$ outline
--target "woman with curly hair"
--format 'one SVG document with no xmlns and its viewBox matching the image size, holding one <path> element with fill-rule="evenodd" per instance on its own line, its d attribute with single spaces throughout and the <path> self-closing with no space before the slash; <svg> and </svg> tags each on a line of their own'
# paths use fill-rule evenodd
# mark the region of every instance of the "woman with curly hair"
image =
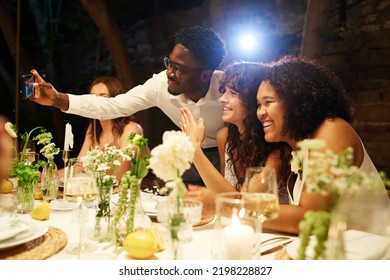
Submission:
<svg viewBox="0 0 390 280">
<path fill-rule="evenodd" d="M 125 117 L 122 117 L 114 119 L 104 120 L 98 120 L 92 119 L 90 120 L 82 147 L 77 157 L 79 159 L 87 154 L 90 149 L 98 146 L 103 149 L 105 145 L 115 146 L 117 148 L 123 148 L 127 146 L 127 139 L 132 132 L 143 135 L 143 131 L 142 128 L 133 115 Z M 125 92 L 121 82 L 117 78 L 105 76 L 99 76 L 92 83 L 89 90 L 90 94 L 94 94 L 94 95 L 108 98 L 112 98 Z M 131 161 L 126 161 L 115 168 L 115 174 L 119 182 L 124 172 L 130 169 L 131 165 Z M 77 164 L 78 168 L 81 170 L 81 164 Z M 63 172 L 61 169 L 60 173 L 61 177 Z"/>
<path fill-rule="evenodd" d="M 258 106 L 257 115 L 262 124 L 266 142 L 286 142 L 294 151 L 298 149 L 297 142 L 306 139 L 322 139 L 327 143 L 327 147 L 337 154 L 348 147 L 352 147 L 354 152 L 353 164 L 363 171 L 370 173 L 374 172 L 378 173 L 367 152 L 359 136 L 350 123 L 352 119 L 351 107 L 352 103 L 341 82 L 334 73 L 316 61 L 306 58 L 289 55 L 267 65 L 267 69 L 264 73 L 263 79 L 258 90 L 257 97 Z M 278 219 L 264 223 L 264 228 L 295 233 L 299 233 L 298 224 L 307 210 L 317 210 L 318 194 L 308 192 L 303 188 L 305 176 L 297 178 L 289 188 L 289 192 L 291 205 L 282 205 Z"/>
<path fill-rule="evenodd" d="M 288 201 L 286 192 L 284 183 L 289 173 L 289 159 L 290 149 L 284 143 L 268 143 L 264 141 L 264 135 L 261 124 L 256 117 L 257 106 L 256 99 L 256 93 L 261 81 L 262 73 L 264 67 L 261 63 L 249 62 L 238 62 L 229 65 L 225 70 L 220 82 L 220 91 L 224 95 L 218 100 L 222 103 L 223 109 L 222 119 L 227 125 L 218 131 L 217 136 L 218 149 L 221 163 L 221 173 L 211 165 L 203 153 L 200 147 L 204 134 L 203 118 L 197 124 L 188 108 L 181 108 L 182 120 L 182 129 L 192 140 L 196 148 L 194 163 L 202 178 L 207 188 L 217 193 L 229 191 L 240 191 L 244 180 L 246 168 L 254 166 L 273 166 L 278 172 L 278 178 L 281 183 L 280 196 L 281 203 Z"/>
</svg>

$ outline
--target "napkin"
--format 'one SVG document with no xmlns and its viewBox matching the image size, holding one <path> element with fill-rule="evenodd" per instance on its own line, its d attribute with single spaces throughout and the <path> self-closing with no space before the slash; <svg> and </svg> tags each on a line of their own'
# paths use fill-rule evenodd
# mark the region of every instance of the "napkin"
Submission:
<svg viewBox="0 0 390 280">
<path fill-rule="evenodd" d="M 10 219 L 0 219 L 0 241 L 3 241 L 13 237 L 22 232 L 29 230 L 29 229 L 28 225 L 21 223 L 13 226 Z"/>
<path fill-rule="evenodd" d="M 345 248 L 347 259 L 354 260 L 359 260 L 363 259 L 370 260 L 375 260 L 382 259 L 385 254 L 390 254 L 390 236 L 382 236 L 365 232 L 354 230 L 349 230 L 344 233 L 344 237 L 346 241 Z"/>
</svg>

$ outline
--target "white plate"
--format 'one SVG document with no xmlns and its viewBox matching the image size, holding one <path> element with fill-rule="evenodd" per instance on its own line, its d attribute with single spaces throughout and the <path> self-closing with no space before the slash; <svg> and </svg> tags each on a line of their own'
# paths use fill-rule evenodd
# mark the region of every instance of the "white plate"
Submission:
<svg viewBox="0 0 390 280">
<path fill-rule="evenodd" d="M 345 248 L 346 254 L 345 258 L 348 260 L 376 260 L 381 259 L 384 254 L 386 254 L 386 248 L 390 248 L 390 237 L 381 236 L 360 231 L 354 230 L 348 230 L 344 232 Z M 300 240 L 298 239 L 290 243 L 286 248 L 288 254 L 292 259 L 296 258 L 298 249 L 300 245 Z M 316 240 L 314 236 L 311 235 L 309 245 L 306 252 L 307 258 L 311 259 L 314 254 L 314 250 L 313 249 L 316 243 Z M 390 249 L 388 253 L 390 255 Z"/>
<path fill-rule="evenodd" d="M 29 228 L 28 230 L 21 233 L 13 237 L 6 240 L 0 241 L 0 250 L 8 249 L 9 248 L 28 242 L 37 238 L 45 234 L 48 230 L 48 226 L 44 224 L 37 222 L 22 220 Z"/>
<path fill-rule="evenodd" d="M 69 202 L 65 200 L 61 199 L 62 200 L 54 200 L 50 202 L 50 204 L 51 210 L 58 211 L 70 211 L 78 208 L 78 204 L 77 203 Z"/>
</svg>

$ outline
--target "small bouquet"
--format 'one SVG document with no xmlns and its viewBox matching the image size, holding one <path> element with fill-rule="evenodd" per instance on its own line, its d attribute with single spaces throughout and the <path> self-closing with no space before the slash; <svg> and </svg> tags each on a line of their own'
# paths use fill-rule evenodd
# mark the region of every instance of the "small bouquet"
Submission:
<svg viewBox="0 0 390 280">
<path fill-rule="evenodd" d="M 326 143 L 321 140 L 311 139 L 309 140 L 304 140 L 298 143 L 299 151 L 294 152 L 290 170 L 301 175 L 306 171 L 305 187 L 308 192 L 320 194 L 324 199 L 319 206 L 321 210 L 315 211 L 307 211 L 299 225 L 300 229 L 299 237 L 301 242 L 298 251 L 297 259 L 306 259 L 306 249 L 309 243 L 311 233 L 315 235 L 317 242 L 314 248 L 314 259 L 325 258 L 325 243 L 328 237 L 328 231 L 331 221 L 331 211 L 336 207 L 339 200 L 343 195 L 358 193 L 363 189 L 374 192 L 383 189 L 383 184 L 384 172 L 379 176 L 375 174 L 360 173 L 358 167 L 352 165 L 353 159 L 353 149 L 350 147 L 337 154 L 326 148 Z M 324 201 L 331 201 L 330 204 Z M 303 166 L 307 167 L 304 171 Z"/>
<path fill-rule="evenodd" d="M 170 219 L 170 229 L 171 237 L 174 249 L 174 260 L 179 256 L 178 248 L 180 240 L 178 235 L 181 225 L 186 222 L 184 218 L 181 210 L 187 190 L 181 178 L 182 174 L 190 167 L 194 157 L 195 149 L 192 142 L 186 134 L 180 131 L 168 131 L 163 134 L 163 143 L 151 150 L 150 167 L 158 177 L 166 182 L 165 189 L 163 187 L 160 191 L 168 191 L 173 199 L 173 210 Z"/>
<path fill-rule="evenodd" d="M 96 183 L 98 190 L 99 196 L 98 209 L 96 215 L 95 236 L 100 236 L 100 218 L 106 217 L 108 232 L 111 226 L 110 223 L 111 214 L 110 203 L 110 199 L 113 187 L 117 185 L 118 183 L 117 179 L 114 173 L 116 167 L 121 165 L 121 161 L 127 161 L 132 159 L 133 155 L 133 151 L 130 149 L 119 149 L 114 146 L 110 146 L 106 144 L 103 149 L 97 146 L 91 150 L 87 152 L 87 154 L 81 158 L 84 170 L 92 176 L 96 178 Z"/>
</svg>

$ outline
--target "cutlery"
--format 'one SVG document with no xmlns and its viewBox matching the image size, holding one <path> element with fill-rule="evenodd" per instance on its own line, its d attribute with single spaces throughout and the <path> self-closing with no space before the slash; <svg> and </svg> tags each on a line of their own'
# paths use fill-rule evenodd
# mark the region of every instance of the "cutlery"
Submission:
<svg viewBox="0 0 390 280">
<path fill-rule="evenodd" d="M 280 237 L 276 237 L 265 240 L 260 243 L 262 245 L 271 243 L 275 243 L 275 242 L 284 240 L 288 240 L 292 237 L 282 236 L 278 236 Z"/>
<path fill-rule="evenodd" d="M 293 241 L 293 239 L 289 240 L 283 243 L 271 248 L 266 250 L 262 252 L 261 251 L 261 255 L 265 255 L 273 253 L 282 249 L 287 245 Z"/>
</svg>

